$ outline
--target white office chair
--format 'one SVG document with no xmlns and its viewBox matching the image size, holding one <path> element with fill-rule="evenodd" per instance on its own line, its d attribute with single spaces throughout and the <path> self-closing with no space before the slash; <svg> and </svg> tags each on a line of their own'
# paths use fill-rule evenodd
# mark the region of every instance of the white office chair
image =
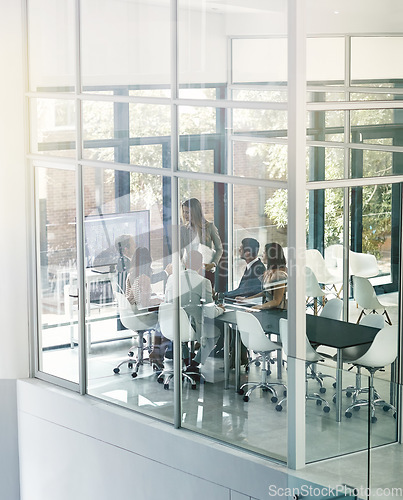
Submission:
<svg viewBox="0 0 403 500">
<path fill-rule="evenodd" d="M 124 294 L 116 291 L 115 296 L 117 302 L 120 319 L 123 325 L 129 330 L 133 331 L 133 339 L 134 343 L 128 353 L 128 359 L 121 361 L 113 370 L 114 374 L 119 374 L 121 365 L 127 363 L 130 370 L 134 366 L 134 370 L 131 374 L 133 378 L 137 377 L 139 368 L 144 363 L 143 354 L 144 350 L 148 350 L 149 346 L 144 336 L 146 332 L 152 333 L 150 332 L 156 328 L 158 320 L 156 312 L 145 312 L 143 313 L 135 310 L 129 302 Z M 134 357 L 135 351 L 137 349 L 137 357 Z"/>
<path fill-rule="evenodd" d="M 358 306 L 362 308 L 360 315 L 357 321 L 358 324 L 361 320 L 362 316 L 365 315 L 365 309 L 370 310 L 370 312 L 375 314 L 377 309 L 384 309 L 382 314 L 386 316 L 386 321 L 390 326 L 392 323 L 384 305 L 379 301 L 375 292 L 374 288 L 367 278 L 362 277 L 353 275 L 352 280 L 353 278 L 353 293 L 354 299 Z"/>
<path fill-rule="evenodd" d="M 162 333 L 168 340 L 175 341 L 176 324 L 174 324 L 174 315 L 175 307 L 173 303 L 164 303 L 159 306 L 159 312 L 158 316 L 160 328 Z M 197 340 L 197 335 L 191 324 L 191 321 L 183 308 L 179 306 L 179 329 L 181 343 L 189 343 Z M 174 375 L 173 366 L 171 363 L 171 368 L 167 368 L 168 363 L 164 362 L 165 367 L 158 377 L 157 381 L 164 384 L 164 389 L 168 390 L 170 381 Z M 203 374 L 197 372 L 185 371 L 186 366 L 182 366 L 182 377 L 191 383 L 191 387 L 194 391 L 196 388 L 196 383 L 195 378 L 204 378 Z"/>
<path fill-rule="evenodd" d="M 342 300 L 337 298 L 329 300 L 325 305 L 322 310 L 320 316 L 331 319 L 340 320 L 343 306 Z M 335 377 L 321 372 L 316 372 L 316 363 L 312 363 L 309 367 L 310 371 L 308 378 L 312 378 L 318 382 L 320 386 L 319 393 L 325 393 L 327 389 L 323 386 L 324 378 L 331 378 L 335 379 Z M 325 355 L 321 353 L 317 353 L 322 357 L 329 357 L 329 355 Z M 319 347 L 311 344 L 314 349 Z"/>
<path fill-rule="evenodd" d="M 324 255 L 325 260 L 327 268 L 333 272 L 340 273 L 342 274 L 343 262 L 343 244 L 334 244 L 325 248 Z"/>
<path fill-rule="evenodd" d="M 236 311 L 237 327 L 240 333 L 241 340 L 247 349 L 258 353 L 262 356 L 263 366 L 261 370 L 261 382 L 248 382 L 242 385 L 238 391 L 239 394 L 243 395 L 243 401 L 248 402 L 252 393 L 256 389 L 261 388 L 272 393 L 271 402 L 278 402 L 278 397 L 275 387 L 282 386 L 286 395 L 286 386 L 282 383 L 268 382 L 267 377 L 270 372 L 267 367 L 270 361 L 270 355 L 273 351 L 277 351 L 281 350 L 281 344 L 273 342 L 267 337 L 258 319 L 249 312 Z"/>
<path fill-rule="evenodd" d="M 309 376 L 306 376 L 306 389 L 305 400 L 314 400 L 318 406 L 324 405 L 323 410 L 326 414 L 331 410 L 328 402 L 317 393 L 309 393 L 308 388 L 308 380 Z M 306 363 L 306 370 L 313 363 L 323 360 L 323 357 L 315 351 L 315 350 L 311 345 L 307 337 L 306 338 L 306 355 L 305 359 Z M 288 320 L 283 318 L 282 317 L 279 321 L 280 336 L 284 353 L 288 357 Z M 276 411 L 282 411 L 283 405 L 287 398 L 285 396 L 276 406 Z"/>
<path fill-rule="evenodd" d="M 306 266 L 310 268 L 315 275 L 318 282 L 328 287 L 331 287 L 329 291 L 334 290 L 334 292 L 338 297 L 340 292 L 337 289 L 336 284 L 342 283 L 343 281 L 342 267 L 337 267 L 330 269 L 328 268 L 325 260 L 320 252 L 316 249 L 307 249 L 306 252 Z"/>
<path fill-rule="evenodd" d="M 316 316 L 320 308 L 326 299 L 327 292 L 320 287 L 317 279 L 314 273 L 310 267 L 306 266 L 305 268 L 306 274 L 306 306 L 312 308 Z M 318 304 L 318 299 L 321 300 L 322 304 Z"/>
<path fill-rule="evenodd" d="M 364 354 L 370 348 L 370 343 L 365 345 L 361 345 L 345 348 L 342 351 L 342 356 L 343 362 L 346 362 L 350 363 Z M 348 386 L 341 391 L 345 392 L 347 397 L 353 397 L 353 401 L 357 400 L 359 394 L 368 392 L 369 388 L 362 388 L 361 383 L 361 366 L 356 366 L 356 377 L 355 386 Z M 374 328 L 383 329 L 385 325 L 385 321 L 383 315 L 368 315 L 363 318 L 360 324 L 364 326 L 368 326 Z M 374 394 L 375 398 L 380 398 L 375 389 Z M 335 395 L 332 400 L 335 402 Z M 336 356 L 334 358 L 336 361 Z"/>
<path fill-rule="evenodd" d="M 380 270 L 375 256 L 371 254 L 368 254 L 356 252 L 350 250 L 349 255 L 351 275 L 367 278 L 377 276 L 380 272 Z"/>
<path fill-rule="evenodd" d="M 375 408 L 381 406 L 385 412 L 392 410 L 396 419 L 396 408 L 391 404 L 380 398 L 378 394 L 375 394 L 374 387 L 374 375 L 376 371 L 394 362 L 398 353 L 398 334 L 397 327 L 388 325 L 378 332 L 369 348 L 363 355 L 352 361 L 354 365 L 366 368 L 370 372 L 369 391 L 369 395 L 368 399 L 359 399 L 355 401 L 346 409 L 345 414 L 346 418 L 351 418 L 352 414 L 352 410 L 358 410 L 364 406 L 370 406 L 371 414 L 371 422 L 374 423 L 378 420 L 375 414 Z"/>
</svg>

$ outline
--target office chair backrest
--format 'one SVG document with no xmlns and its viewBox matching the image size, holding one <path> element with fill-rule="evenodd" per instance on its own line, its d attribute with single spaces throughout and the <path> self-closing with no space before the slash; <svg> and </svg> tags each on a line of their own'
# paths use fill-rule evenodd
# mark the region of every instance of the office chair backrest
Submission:
<svg viewBox="0 0 403 500">
<path fill-rule="evenodd" d="M 368 254 L 356 252 L 350 250 L 349 255 L 350 262 L 351 274 L 354 275 L 367 278 L 377 276 L 380 272 L 378 264 L 375 256 L 371 254 Z"/>
<path fill-rule="evenodd" d="M 368 279 L 363 277 L 353 275 L 353 293 L 354 299 L 361 308 L 366 309 L 376 309 L 382 307 L 378 300 L 374 289 L 372 285 Z"/>
<path fill-rule="evenodd" d="M 258 319 L 252 313 L 241 311 L 236 312 L 237 325 L 241 338 L 242 342 L 247 348 L 256 352 L 266 352 L 279 349 L 281 346 L 273 342 L 266 336 L 262 327 Z"/>
<path fill-rule="evenodd" d="M 279 329 L 281 341 L 284 352 L 287 357 L 288 355 L 288 320 L 283 318 L 279 319 Z M 306 335 L 306 339 L 305 360 L 309 363 L 316 362 L 323 358 L 316 351 L 311 345 Z"/>
<path fill-rule="evenodd" d="M 143 311 L 145 312 L 138 311 L 136 307 L 131 305 L 125 295 L 119 292 L 115 292 L 115 296 L 118 306 L 119 317 L 123 325 L 128 329 L 135 331 L 146 331 L 156 326 L 157 320 L 157 316 L 155 312 L 151 312 Z"/>
<path fill-rule="evenodd" d="M 391 326 L 387 325 L 377 333 L 375 338 L 368 350 L 360 357 L 353 361 L 354 364 L 372 368 L 378 368 L 386 366 L 392 363 L 396 359 L 398 352 L 398 338 L 397 325 Z"/>
<path fill-rule="evenodd" d="M 322 297 L 326 294 L 324 292 L 320 287 L 318 281 L 313 271 L 307 266 L 305 267 L 306 273 L 306 296 L 309 297 Z"/>
<path fill-rule="evenodd" d="M 175 305 L 169 302 L 161 304 L 160 303 L 158 319 L 162 334 L 171 341 L 175 340 L 175 332 L 177 328 L 175 313 Z M 192 326 L 190 321 L 185 311 L 182 307 L 179 307 L 179 319 L 180 341 L 185 342 L 196 340 L 196 333 Z"/>
<path fill-rule="evenodd" d="M 325 305 L 322 310 L 320 316 L 331 319 L 340 320 L 343 306 L 343 303 L 341 299 L 335 298 L 330 300 L 325 304 Z"/>
</svg>

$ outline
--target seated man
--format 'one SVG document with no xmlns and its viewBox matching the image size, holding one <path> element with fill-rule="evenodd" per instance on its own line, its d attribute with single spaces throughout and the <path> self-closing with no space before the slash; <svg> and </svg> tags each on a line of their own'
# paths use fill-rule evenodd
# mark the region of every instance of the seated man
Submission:
<svg viewBox="0 0 403 500">
<path fill-rule="evenodd" d="M 212 287 L 211 282 L 200 274 L 203 270 L 203 261 L 201 253 L 197 251 L 190 251 L 186 258 L 185 265 L 186 268 L 180 272 L 180 287 L 181 293 L 180 300 L 180 304 L 185 310 L 191 321 L 201 347 L 192 361 L 189 357 L 187 353 L 187 348 L 184 348 L 185 360 L 189 366 L 189 371 L 195 371 L 200 364 L 204 364 L 213 349 L 221 332 L 215 327 L 213 319 L 224 312 L 224 308 L 214 304 L 212 296 Z M 167 302 L 173 301 L 173 278 L 171 275 L 168 280 L 165 293 Z"/>
<path fill-rule="evenodd" d="M 260 279 L 266 270 L 264 265 L 258 256 L 259 248 L 259 242 L 253 238 L 244 238 L 241 243 L 239 250 L 240 258 L 246 261 L 246 268 L 239 284 L 238 288 L 225 293 L 225 297 L 234 299 L 239 296 L 248 297 L 260 293 L 262 290 L 262 284 Z"/>
</svg>

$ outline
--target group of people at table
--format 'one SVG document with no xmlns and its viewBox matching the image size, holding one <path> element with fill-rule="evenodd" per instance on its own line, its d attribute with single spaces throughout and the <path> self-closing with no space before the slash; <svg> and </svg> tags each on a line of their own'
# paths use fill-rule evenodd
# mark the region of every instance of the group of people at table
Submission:
<svg viewBox="0 0 403 500">
<path fill-rule="evenodd" d="M 204 217 L 200 201 L 194 197 L 182 203 L 182 224 L 180 231 L 182 266 L 180 273 L 180 305 L 185 309 L 197 337 L 195 353 L 190 353 L 184 344 L 182 351 L 186 370 L 193 373 L 198 372 L 216 346 L 222 332 L 213 319 L 224 313 L 224 306 L 213 301 L 217 295 L 213 289 L 214 275 L 223 253 L 223 247 L 216 225 Z M 261 261 L 259 254 L 260 242 L 253 238 L 244 238 L 239 248 L 239 256 L 247 263 L 238 288 L 224 293 L 224 297 L 240 303 L 253 298 L 262 298 L 261 303 L 254 304 L 250 309 L 286 308 L 286 286 L 287 272 L 286 261 L 282 247 L 277 243 L 269 243 L 265 245 Z M 144 247 L 136 248 L 133 236 L 123 234 L 115 243 L 120 256 L 117 269 L 119 287 L 125 294 L 135 314 L 145 309 L 157 306 L 164 301 L 152 293 L 152 284 L 166 280 L 164 302 L 172 302 L 174 298 L 174 288 L 171 263 L 160 273 L 153 273 L 150 251 Z M 157 324 L 149 325 L 153 332 L 151 341 L 152 349 L 149 355 L 149 359 L 156 369 L 163 369 L 164 358 L 170 343 L 162 334 Z"/>
</svg>

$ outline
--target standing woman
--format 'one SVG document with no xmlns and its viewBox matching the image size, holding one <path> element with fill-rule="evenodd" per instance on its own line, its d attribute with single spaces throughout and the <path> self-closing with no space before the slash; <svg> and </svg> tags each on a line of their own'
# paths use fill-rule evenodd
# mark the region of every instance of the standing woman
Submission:
<svg viewBox="0 0 403 500">
<path fill-rule="evenodd" d="M 255 305 L 250 309 L 273 309 L 271 308 L 283 309 L 287 309 L 286 290 L 288 276 L 285 257 L 283 249 L 278 243 L 273 242 L 265 245 L 263 261 L 267 268 L 262 277 L 262 292 L 249 298 L 263 297 L 263 303 L 260 305 Z"/>
<path fill-rule="evenodd" d="M 191 198 L 182 203 L 182 216 L 183 224 L 180 229 L 181 243 L 181 253 L 185 250 L 188 253 L 193 250 L 199 251 L 203 256 L 203 262 L 206 277 L 214 284 L 214 273 L 223 253 L 223 246 L 217 228 L 214 223 L 207 220 L 204 217 L 200 201 L 195 198 Z"/>
</svg>

